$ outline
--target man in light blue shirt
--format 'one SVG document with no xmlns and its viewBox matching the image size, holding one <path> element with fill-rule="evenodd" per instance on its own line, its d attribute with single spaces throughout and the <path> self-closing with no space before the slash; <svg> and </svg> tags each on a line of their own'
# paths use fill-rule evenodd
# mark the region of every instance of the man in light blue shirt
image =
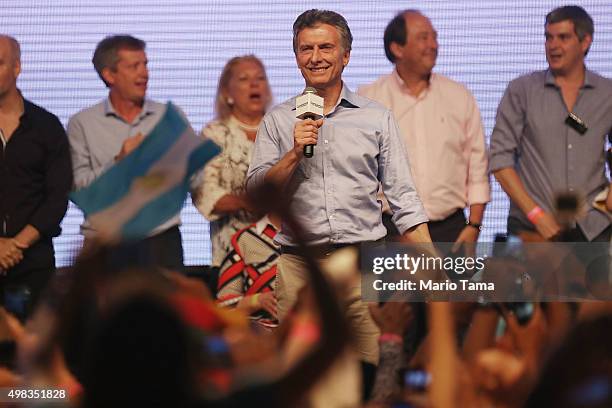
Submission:
<svg viewBox="0 0 612 408">
<path fill-rule="evenodd" d="M 341 76 L 344 68 L 349 62 L 352 38 L 348 25 L 343 17 L 332 11 L 310 10 L 300 15 L 294 24 L 294 50 L 298 66 L 308 86 L 315 88 L 324 99 L 324 118 L 319 120 L 296 120 L 295 115 L 295 97 L 273 108 L 265 117 L 259 129 L 252 161 L 247 177 L 247 190 L 252 192 L 266 181 L 282 187 L 291 195 L 290 205 L 292 213 L 305 230 L 307 244 L 319 249 L 322 258 L 341 246 L 379 240 L 384 237 L 386 231 L 382 223 L 381 206 L 375 197 L 380 182 L 393 212 L 393 220 L 401 234 L 409 241 L 430 242 L 425 212 L 412 182 L 406 151 L 401 141 L 398 128 L 389 110 L 378 104 L 352 92 L 343 84 Z M 282 318 L 296 300 L 298 291 L 306 284 L 305 263 L 295 248 L 296 242 L 284 224 L 276 240 L 283 246 L 277 276 L 278 315 Z M 360 323 L 356 328 L 357 347 L 364 361 L 376 364 L 378 359 L 377 330 L 367 310 L 359 300 L 359 288 L 355 288 L 348 305 L 348 312 L 352 321 Z M 316 145 L 313 158 L 304 158 L 303 147 L 309 144 Z"/>
<path fill-rule="evenodd" d="M 119 35 L 107 37 L 99 43 L 93 57 L 93 64 L 101 79 L 110 90 L 108 98 L 95 105 L 76 114 L 70 119 L 67 130 L 71 151 L 75 189 L 86 187 L 114 164 L 136 149 L 148 133 L 154 128 L 165 112 L 165 105 L 153 101 L 146 98 L 148 79 L 147 59 L 144 41 L 130 36 Z M 125 252 L 126 256 L 132 259 L 125 262 L 139 262 L 150 263 L 177 270 L 183 268 L 183 252 L 179 228 L 180 218 L 177 214 L 169 220 L 155 229 L 152 236 L 129 247 Z M 81 229 L 86 239 L 95 237 L 95 231 L 85 222 Z"/>
</svg>

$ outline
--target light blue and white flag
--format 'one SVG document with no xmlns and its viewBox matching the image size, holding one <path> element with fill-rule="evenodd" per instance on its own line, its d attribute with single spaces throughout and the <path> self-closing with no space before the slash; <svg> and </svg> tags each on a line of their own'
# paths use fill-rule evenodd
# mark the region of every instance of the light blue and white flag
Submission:
<svg viewBox="0 0 612 408">
<path fill-rule="evenodd" d="M 210 140 L 204 141 L 198 137 L 173 104 L 169 102 L 164 115 L 156 126 L 134 151 L 110 168 L 90 185 L 71 194 L 71 199 L 84 213 L 92 227 L 103 241 L 134 240 L 148 236 L 154 228 L 160 225 L 178 213 L 181 209 L 188 193 L 191 176 L 200 169 L 212 158 L 220 152 L 220 147 Z"/>
</svg>

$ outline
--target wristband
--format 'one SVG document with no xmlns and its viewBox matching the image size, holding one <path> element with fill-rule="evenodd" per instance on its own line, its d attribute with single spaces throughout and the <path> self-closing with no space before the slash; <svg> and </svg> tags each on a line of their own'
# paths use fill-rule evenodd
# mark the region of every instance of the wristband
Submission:
<svg viewBox="0 0 612 408">
<path fill-rule="evenodd" d="M 289 337 L 297 339 L 298 338 L 308 343 L 313 343 L 317 341 L 320 337 L 320 330 L 319 326 L 311 321 L 296 321 L 292 326 L 290 332 Z"/>
<path fill-rule="evenodd" d="M 544 212 L 541 207 L 537 206 L 531 210 L 527 213 L 527 217 L 531 223 L 535 225 L 537 221 L 544 213 Z"/>
<path fill-rule="evenodd" d="M 403 344 L 403 339 L 400 335 L 392 333 L 384 333 L 379 336 L 379 342 L 383 343 L 387 342 L 392 343 Z"/>
</svg>

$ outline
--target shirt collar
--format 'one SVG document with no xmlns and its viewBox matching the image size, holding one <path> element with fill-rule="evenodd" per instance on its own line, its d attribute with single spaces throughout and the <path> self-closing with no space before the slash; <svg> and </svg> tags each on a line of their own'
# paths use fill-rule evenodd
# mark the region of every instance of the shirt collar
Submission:
<svg viewBox="0 0 612 408">
<path fill-rule="evenodd" d="M 596 86 L 597 79 L 594 74 L 594 73 L 589 70 L 585 68 L 585 76 L 584 81 L 581 88 L 595 88 Z M 557 87 L 554 76 L 551 70 L 547 68 L 545 76 L 545 86 L 552 86 Z"/>
<path fill-rule="evenodd" d="M 154 113 L 152 105 L 148 99 L 145 99 L 142 110 L 138 116 L 140 120 L 145 116 Z M 112 104 L 110 99 L 110 95 L 105 101 L 104 106 L 104 111 L 106 117 L 110 115 L 119 117 L 114 108 Z"/>
<path fill-rule="evenodd" d="M 337 102 L 333 109 L 332 109 L 328 115 L 334 112 L 337 108 L 339 106 L 346 108 L 359 108 L 358 100 L 358 96 L 347 87 L 343 81 L 341 92 Z M 292 111 L 295 111 L 295 103 L 293 103 Z"/>
<path fill-rule="evenodd" d="M 348 108 L 359 108 L 358 100 L 357 99 L 357 95 L 348 88 L 343 81 L 343 84 L 339 99 L 339 101 L 336 106 L 340 106 Z"/>
<path fill-rule="evenodd" d="M 413 97 L 414 97 L 409 91 L 404 81 L 400 76 L 396 69 L 394 69 L 391 75 L 397 86 L 404 92 Z M 421 98 L 425 96 L 431 87 L 432 87 L 436 80 L 436 76 L 432 71 L 429 78 L 429 86 L 416 98 Z"/>
</svg>

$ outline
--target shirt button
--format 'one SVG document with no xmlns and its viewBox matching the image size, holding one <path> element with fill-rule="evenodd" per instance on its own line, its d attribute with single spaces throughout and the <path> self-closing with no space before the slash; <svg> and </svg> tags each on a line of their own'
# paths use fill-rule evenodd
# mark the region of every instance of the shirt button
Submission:
<svg viewBox="0 0 612 408">
<path fill-rule="evenodd" d="M 323 143 L 328 144 L 328 140 L 327 139 L 323 141 L 325 142 Z"/>
<path fill-rule="evenodd" d="M 572 149 L 572 144 L 568 144 L 568 149 Z"/>
</svg>

